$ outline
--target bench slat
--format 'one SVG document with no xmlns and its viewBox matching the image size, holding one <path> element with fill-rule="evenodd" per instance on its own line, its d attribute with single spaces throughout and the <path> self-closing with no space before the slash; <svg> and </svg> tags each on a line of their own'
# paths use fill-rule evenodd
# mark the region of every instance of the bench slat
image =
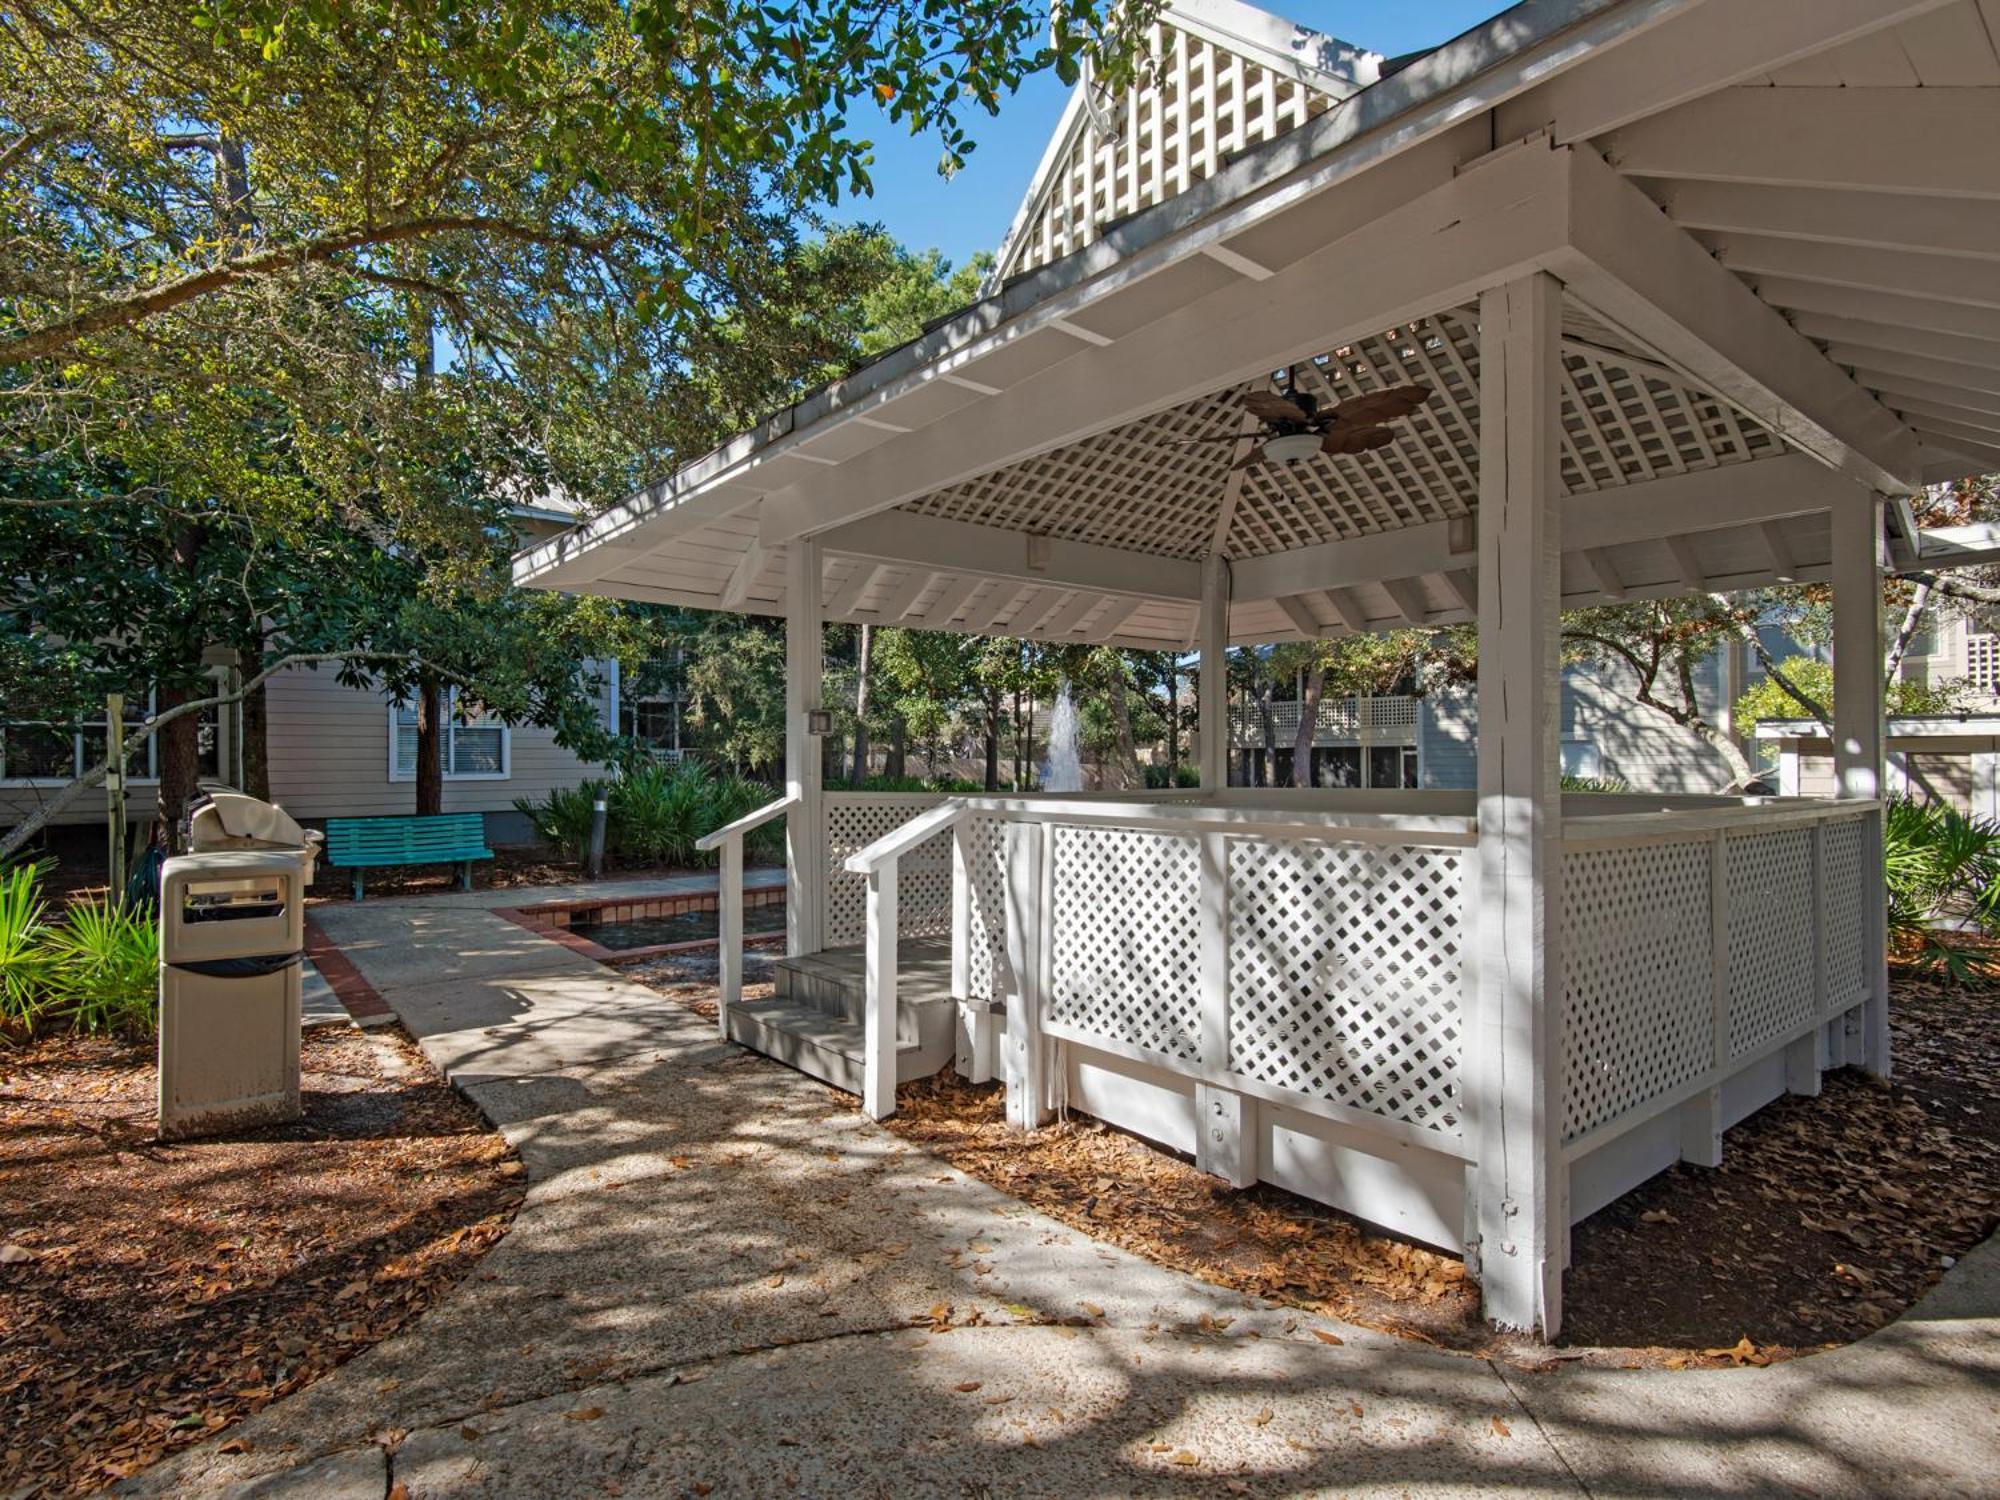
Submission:
<svg viewBox="0 0 2000 1500">
<path fill-rule="evenodd" d="M 477 813 L 427 816 L 393 816 L 327 820 L 327 856 L 331 864 L 353 867 L 450 862 L 494 857 L 485 844 L 483 818 Z"/>
</svg>

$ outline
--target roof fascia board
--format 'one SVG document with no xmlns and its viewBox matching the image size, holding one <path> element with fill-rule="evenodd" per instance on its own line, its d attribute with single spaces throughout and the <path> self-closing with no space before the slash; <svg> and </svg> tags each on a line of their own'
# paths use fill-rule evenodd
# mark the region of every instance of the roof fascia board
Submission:
<svg viewBox="0 0 2000 1500">
<path fill-rule="evenodd" d="M 514 563 L 517 584 L 566 586 L 577 554 L 678 509 L 696 521 L 748 506 L 752 495 L 722 506 L 713 502 L 718 484 L 745 477 L 757 456 L 818 425 L 880 410 L 984 346 L 996 346 L 1026 328 L 1066 318 L 1090 300 L 1248 228 L 1607 50 L 1629 42 L 1659 20 L 1700 0 L 1527 0 L 1236 162 L 1202 184 L 1119 226 L 1089 248 L 1041 269 L 930 333 L 742 434 L 591 520 L 566 545 L 528 549 Z"/>
<path fill-rule="evenodd" d="M 1921 485 L 1915 434 L 1666 216 L 1639 190 L 1585 146 L 1564 151 L 1570 182 L 1567 246 L 1546 267 L 1594 310 L 1663 356 L 1696 387 L 1718 394 L 1791 442 L 1875 491 L 1909 494 Z"/>
</svg>

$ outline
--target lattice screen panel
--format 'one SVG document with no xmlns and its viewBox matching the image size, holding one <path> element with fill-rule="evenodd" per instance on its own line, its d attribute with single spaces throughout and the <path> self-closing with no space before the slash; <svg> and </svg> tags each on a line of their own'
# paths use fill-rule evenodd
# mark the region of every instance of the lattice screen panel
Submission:
<svg viewBox="0 0 2000 1500">
<path fill-rule="evenodd" d="M 1867 960 L 1867 893 L 1864 887 L 1865 824 L 1860 818 L 1827 823 L 1824 836 L 1825 954 L 1828 1010 L 1843 1010 L 1865 1001 L 1870 989 Z"/>
<path fill-rule="evenodd" d="M 1198 927 L 1198 858 L 1195 838 L 1121 828 L 1057 826 L 1052 849 L 1053 980 L 1047 1019 L 1182 1062 L 1199 1060 L 1202 1000 Z"/>
<path fill-rule="evenodd" d="M 830 947 L 861 943 L 866 935 L 866 878 L 844 870 L 844 860 L 937 804 L 891 803 L 827 793 L 823 802 L 826 827 L 826 879 L 823 941 Z M 951 911 L 951 850 L 948 830 L 902 855 L 898 879 L 898 928 L 901 938 L 949 936 Z"/>
<path fill-rule="evenodd" d="M 1459 1131 L 1457 1080 L 1461 1041 L 1465 855 L 1457 849 L 1232 839 L 1228 854 L 1229 1069 L 1248 1078 L 1453 1136 Z"/>
<path fill-rule="evenodd" d="M 1809 828 L 1782 828 L 1727 838 L 1726 883 L 1729 937 L 1729 1046 L 1732 1057 L 1740 1057 L 1763 1043 L 1805 1028 L 1814 1020 L 1814 944 L 1815 932 L 1812 833 Z"/>
<path fill-rule="evenodd" d="M 1705 840 L 1569 851 L 1564 856 L 1562 931 L 1563 994 L 1563 1138 L 1569 1141 L 1702 1074 L 1714 1060 L 1712 877 L 1711 843 Z"/>
<path fill-rule="evenodd" d="M 1107 132 L 1087 117 L 1002 253 L 1000 274 L 1008 277 L 1049 263 L 1095 241 L 1103 228 L 1208 178 L 1237 153 L 1284 132 L 1330 106 L 1332 97 L 1181 29 L 1155 24 L 1144 48 L 1152 61 L 1141 84 L 1103 107 Z"/>
<path fill-rule="evenodd" d="M 993 999 L 996 994 L 995 982 L 1005 945 L 1005 849 L 1003 840 L 1004 822 L 990 817 L 972 817 L 962 826 L 967 845 L 970 907 L 967 999 Z"/>
</svg>

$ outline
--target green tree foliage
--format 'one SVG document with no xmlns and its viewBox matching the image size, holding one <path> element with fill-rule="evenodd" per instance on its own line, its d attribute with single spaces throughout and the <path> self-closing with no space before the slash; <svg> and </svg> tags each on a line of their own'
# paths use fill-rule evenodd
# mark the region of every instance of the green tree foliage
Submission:
<svg viewBox="0 0 2000 1500">
<path fill-rule="evenodd" d="M 1898 679 L 1887 682 L 1885 709 L 1892 716 L 1952 715 L 1966 702 L 1968 694 L 1963 678 L 1927 683 Z M 1812 719 L 1796 698 L 1768 676 L 1749 687 L 1736 701 L 1735 710 L 1742 732 L 1748 732 L 1761 722 Z M 1835 712 L 1832 663 L 1816 659 L 1800 659 L 1785 663 L 1786 675 L 1791 684 L 1830 716 Z"/>
</svg>

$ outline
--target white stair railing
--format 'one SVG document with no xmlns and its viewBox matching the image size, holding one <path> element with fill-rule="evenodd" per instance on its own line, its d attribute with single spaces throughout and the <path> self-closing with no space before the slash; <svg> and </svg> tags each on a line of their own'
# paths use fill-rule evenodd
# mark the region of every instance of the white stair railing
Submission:
<svg viewBox="0 0 2000 1500">
<path fill-rule="evenodd" d="M 901 856 L 944 831 L 954 828 L 968 812 L 964 803 L 951 800 L 932 808 L 847 858 L 843 868 L 867 879 L 866 899 L 863 1108 L 871 1119 L 882 1120 L 894 1114 L 897 1077 L 898 905 L 898 869 Z"/>
<path fill-rule="evenodd" d="M 741 998 L 744 957 L 743 932 L 744 891 L 743 880 L 743 841 L 746 834 L 792 811 L 801 800 L 793 794 L 771 802 L 698 840 L 695 846 L 699 852 L 721 851 L 718 890 L 718 1031 L 723 1040 L 729 1037 L 729 1011 Z"/>
</svg>

